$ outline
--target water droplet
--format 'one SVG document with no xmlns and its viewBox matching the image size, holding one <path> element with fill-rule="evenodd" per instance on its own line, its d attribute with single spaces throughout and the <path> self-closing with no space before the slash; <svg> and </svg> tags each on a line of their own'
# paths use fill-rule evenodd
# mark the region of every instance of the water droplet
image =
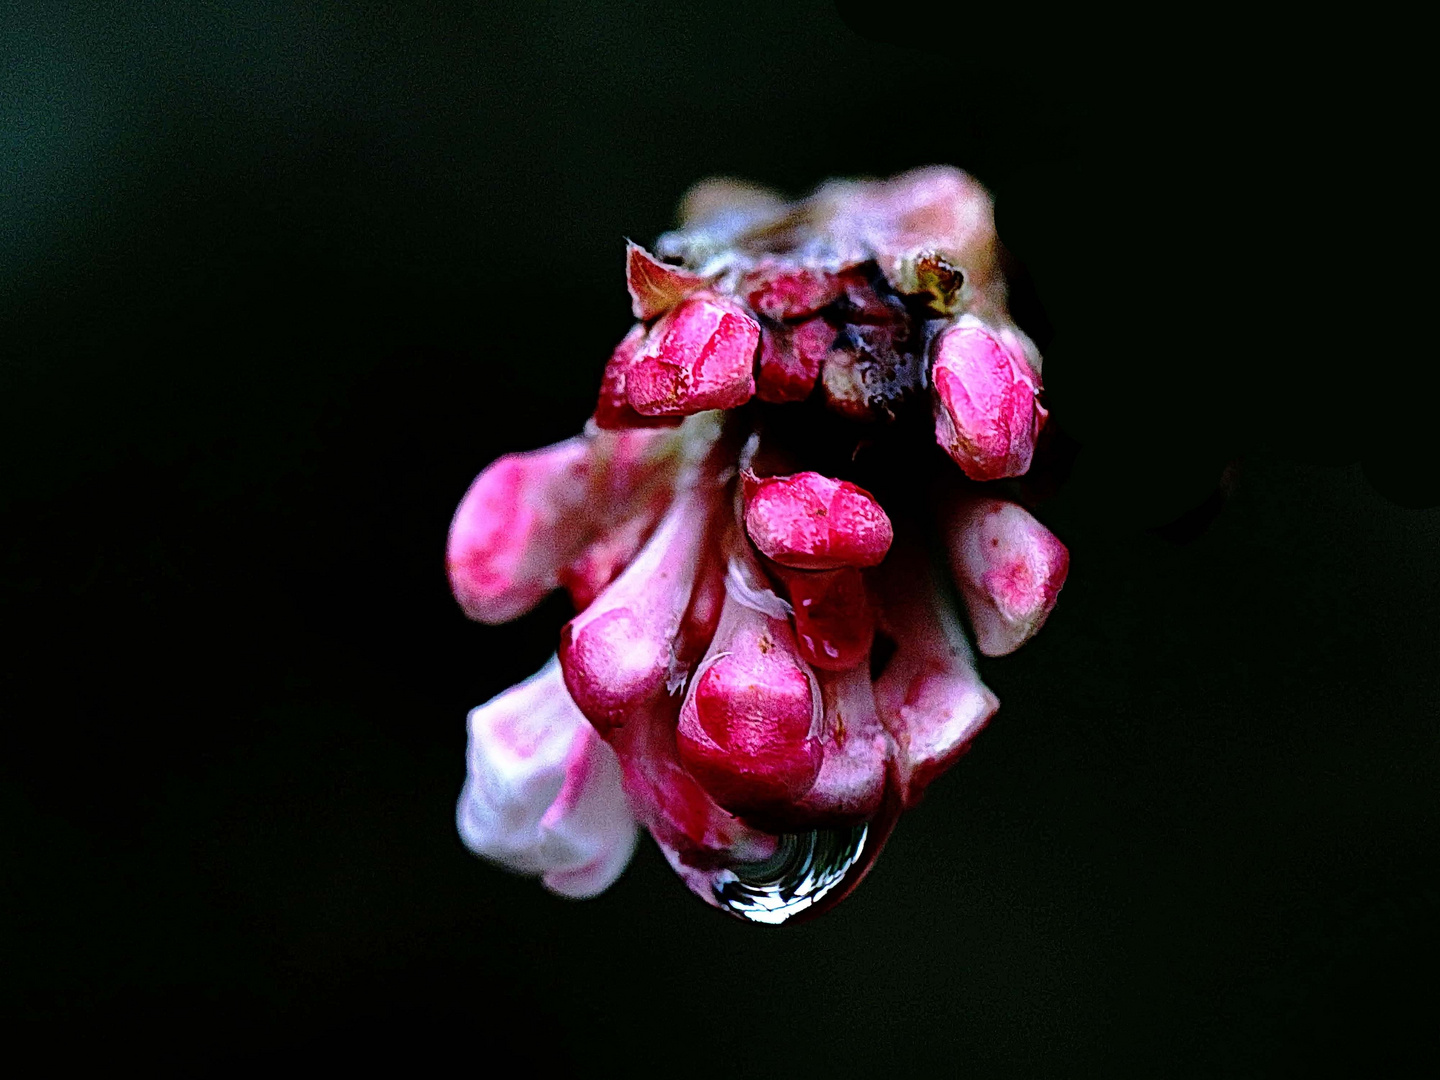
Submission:
<svg viewBox="0 0 1440 1080">
<path fill-rule="evenodd" d="M 712 888 L 719 907 L 744 919 L 761 923 L 780 924 L 808 909 L 841 883 L 865 850 L 869 825 L 862 824 L 849 828 L 816 830 L 804 833 L 782 835 L 775 854 L 762 861 L 735 864 L 713 877 Z"/>
</svg>

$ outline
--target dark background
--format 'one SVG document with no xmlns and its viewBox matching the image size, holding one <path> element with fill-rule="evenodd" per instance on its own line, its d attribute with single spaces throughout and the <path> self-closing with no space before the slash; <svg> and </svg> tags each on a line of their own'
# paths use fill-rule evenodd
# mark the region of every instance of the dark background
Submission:
<svg viewBox="0 0 1440 1080">
<path fill-rule="evenodd" d="M 149 1057 L 191 1069 L 249 1059 L 420 1063 L 447 1050 L 484 1076 L 512 1049 L 525 1061 L 651 1073 L 847 1075 L 926 1066 L 977 1076 L 1299 1075 L 1423 1062 L 1434 1055 L 1440 932 L 1437 692 L 1436 464 L 1420 375 L 1432 359 L 1426 277 L 1408 267 L 1429 249 L 1412 71 L 1395 45 L 1344 26 L 1330 45 L 1294 28 L 1277 38 L 1212 17 L 1161 28 L 931 10 L 923 21 L 867 5 L 514 4 L 11 5 L 0 10 L 0 606 L 10 638 L 0 657 L 0 1010 L 48 1053 Z M 865 886 L 823 920 L 775 932 L 726 920 L 691 899 L 647 841 L 621 881 L 597 901 L 569 903 L 468 856 L 453 830 L 467 710 L 541 665 L 568 610 L 561 599 L 503 629 L 468 624 L 449 598 L 441 560 L 449 515 L 473 474 L 498 454 L 568 437 L 589 413 L 603 360 L 630 322 L 620 273 L 624 237 L 652 240 L 695 178 L 729 172 L 800 193 L 830 174 L 885 174 L 934 160 L 966 166 L 995 190 L 1001 234 L 1032 275 L 1024 317 L 1044 345 L 1051 415 L 1080 448 L 1070 479 L 1040 514 L 1073 550 L 1072 576 L 1045 632 L 1017 655 L 983 665 L 1004 706 L 980 744 L 901 826 Z"/>
</svg>

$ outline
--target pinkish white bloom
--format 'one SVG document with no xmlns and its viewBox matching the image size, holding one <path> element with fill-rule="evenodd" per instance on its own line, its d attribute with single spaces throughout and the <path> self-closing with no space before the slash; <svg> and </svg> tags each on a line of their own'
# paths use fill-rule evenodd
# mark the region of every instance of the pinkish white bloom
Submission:
<svg viewBox="0 0 1440 1080">
<path fill-rule="evenodd" d="M 480 474 L 456 512 L 446 558 L 453 590 L 465 612 L 484 623 L 514 618 L 563 585 L 577 612 L 561 632 L 558 656 L 537 675 L 471 713 L 470 770 L 458 813 L 461 835 L 474 851 L 567 895 L 593 895 L 621 872 L 642 824 L 685 884 L 711 906 L 767 924 L 819 914 L 848 894 L 868 871 L 901 814 L 969 748 L 999 706 L 983 682 L 933 549 L 946 553 L 982 654 L 998 657 L 1031 637 L 1049 614 L 1069 566 L 1066 549 L 1027 512 L 985 486 L 1043 465 L 1040 353 L 1009 316 L 991 203 L 983 188 L 960 171 L 935 166 L 883 181 L 833 181 L 797 203 L 737 181 L 707 181 L 685 198 L 681 229 L 660 238 L 653 252 L 628 244 L 625 276 L 635 323 L 605 365 L 595 412 L 584 435 L 549 448 L 503 457 Z M 938 510 L 925 492 L 950 491 Z"/>
<path fill-rule="evenodd" d="M 516 872 L 539 875 L 546 887 L 562 895 L 581 898 L 601 893 L 620 875 L 630 859 L 638 831 L 624 796 L 619 762 L 613 750 L 596 735 L 567 694 L 556 659 L 552 659 L 537 675 L 471 711 L 469 720 L 468 777 L 456 810 L 460 834 L 468 847 Z"/>
</svg>

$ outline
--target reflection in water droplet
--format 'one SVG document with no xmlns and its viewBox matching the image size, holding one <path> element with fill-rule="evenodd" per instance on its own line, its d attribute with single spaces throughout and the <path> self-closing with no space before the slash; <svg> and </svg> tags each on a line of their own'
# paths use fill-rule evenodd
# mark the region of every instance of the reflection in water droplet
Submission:
<svg viewBox="0 0 1440 1080">
<path fill-rule="evenodd" d="M 782 835 L 775 854 L 763 861 L 735 864 L 715 876 L 712 886 L 718 906 L 731 913 L 754 922 L 780 924 L 811 907 L 842 882 L 865 849 L 869 825 L 861 824 L 850 828 L 817 830 L 806 833 Z"/>
</svg>

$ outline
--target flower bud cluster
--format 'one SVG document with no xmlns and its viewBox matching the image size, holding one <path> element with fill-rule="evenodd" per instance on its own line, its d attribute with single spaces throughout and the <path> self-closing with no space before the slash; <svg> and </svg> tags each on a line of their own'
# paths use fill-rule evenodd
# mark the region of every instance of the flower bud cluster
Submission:
<svg viewBox="0 0 1440 1080">
<path fill-rule="evenodd" d="M 596 410 L 583 435 L 545 449 L 502 457 L 478 476 L 454 517 L 446 556 L 453 592 L 470 617 L 495 624 L 522 615 L 556 587 L 568 590 L 577 613 L 561 632 L 557 656 L 535 677 L 472 712 L 469 778 L 458 809 L 461 835 L 473 850 L 570 896 L 593 895 L 622 872 L 639 822 L 693 892 L 722 909 L 736 887 L 796 848 L 796 836 L 859 836 L 838 877 L 790 908 L 771 902 L 764 921 L 824 910 L 859 882 L 897 819 L 965 751 L 999 706 L 979 676 L 961 610 L 981 654 L 1004 656 L 1039 631 L 1069 569 L 1066 548 L 997 482 L 1028 472 L 1045 422 L 1038 349 L 1008 315 L 989 195 L 965 173 L 937 166 L 884 181 L 831 181 L 797 204 L 731 180 L 702 183 L 684 201 L 682 228 L 659 239 L 654 252 L 629 244 L 625 271 L 635 322 L 604 368 Z"/>
</svg>

